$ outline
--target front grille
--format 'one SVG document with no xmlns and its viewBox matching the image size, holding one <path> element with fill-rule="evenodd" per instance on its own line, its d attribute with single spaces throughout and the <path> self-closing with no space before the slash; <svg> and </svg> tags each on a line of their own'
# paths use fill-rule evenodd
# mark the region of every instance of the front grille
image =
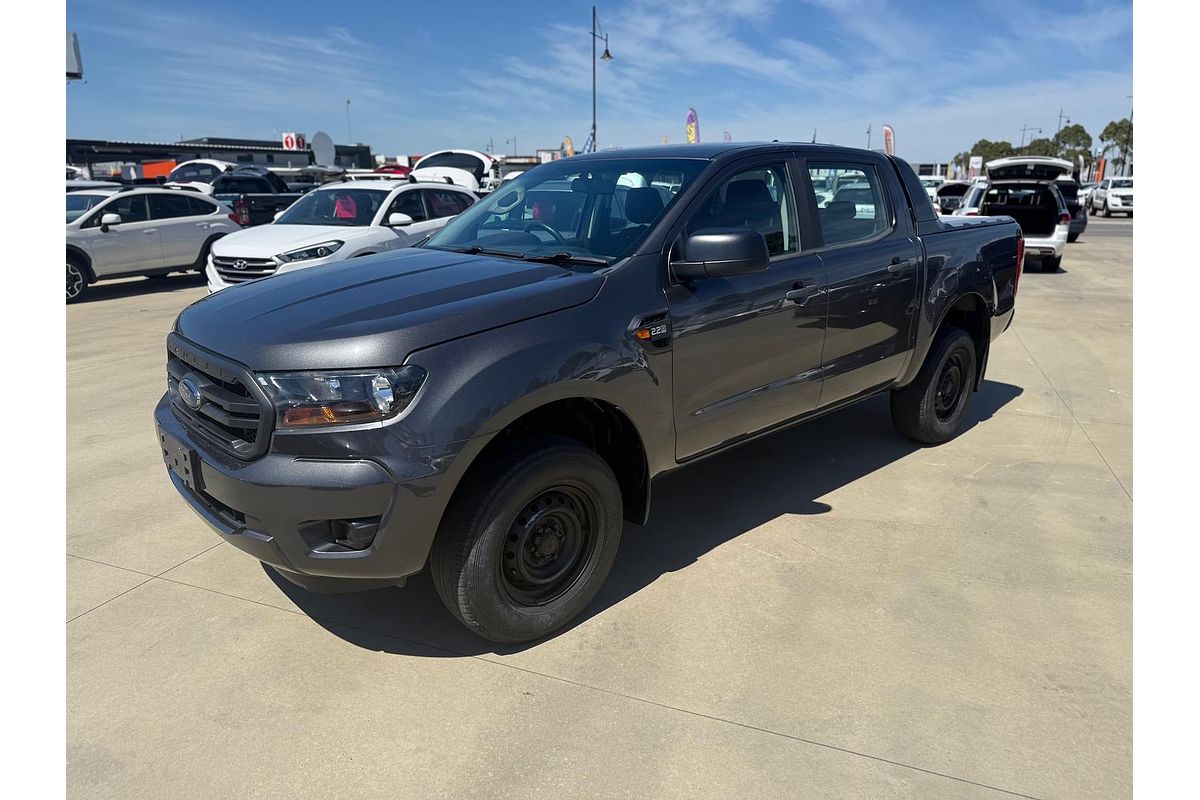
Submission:
<svg viewBox="0 0 1200 800">
<path fill-rule="evenodd" d="M 188 428 L 224 451 L 241 459 L 250 460 L 265 454 L 268 447 L 274 414 L 271 405 L 248 371 L 242 367 L 198 348 L 175 334 L 168 336 L 167 366 L 169 395 L 173 409 Z M 194 410 L 184 402 L 179 391 L 179 381 L 189 377 L 199 390 L 200 407 Z"/>
<path fill-rule="evenodd" d="M 218 275 L 227 283 L 239 283 L 273 275 L 278 266 L 276 262 L 270 259 L 254 259 L 213 256 L 213 263 Z"/>
</svg>

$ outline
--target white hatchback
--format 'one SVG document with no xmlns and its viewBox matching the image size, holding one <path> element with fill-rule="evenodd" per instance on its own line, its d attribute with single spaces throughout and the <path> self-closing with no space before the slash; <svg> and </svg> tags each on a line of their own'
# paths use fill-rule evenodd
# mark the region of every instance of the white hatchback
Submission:
<svg viewBox="0 0 1200 800">
<path fill-rule="evenodd" d="M 408 247 L 428 237 L 477 200 L 473 192 L 452 184 L 399 181 L 348 181 L 324 185 L 306 194 L 277 216 L 273 223 L 249 228 L 221 240 L 213 249 L 206 270 L 210 294 L 240 283 L 281 273 Z"/>
</svg>

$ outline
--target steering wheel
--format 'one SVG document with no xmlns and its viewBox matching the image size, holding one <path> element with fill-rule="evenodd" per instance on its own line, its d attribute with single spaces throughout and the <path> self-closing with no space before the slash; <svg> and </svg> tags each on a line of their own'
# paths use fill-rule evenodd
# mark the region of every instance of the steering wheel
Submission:
<svg viewBox="0 0 1200 800">
<path fill-rule="evenodd" d="M 543 222 L 535 220 L 528 223 L 524 228 L 524 232 L 531 233 L 534 228 L 545 231 L 550 234 L 555 241 L 560 245 L 566 246 L 567 242 L 557 231 L 547 224 Z"/>
</svg>

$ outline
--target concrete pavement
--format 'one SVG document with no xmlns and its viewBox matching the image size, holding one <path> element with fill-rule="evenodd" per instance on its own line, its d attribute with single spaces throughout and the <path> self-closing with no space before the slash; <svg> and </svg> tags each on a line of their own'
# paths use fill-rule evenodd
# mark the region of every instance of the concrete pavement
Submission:
<svg viewBox="0 0 1200 800">
<path fill-rule="evenodd" d="M 96 299 L 68 308 L 68 784 L 71 797 L 708 797 L 1117 798 L 1131 795 L 1132 222 L 1095 218 L 1055 275 L 1031 271 L 1022 278 L 1016 323 L 994 346 L 985 389 L 973 398 L 971 430 L 945 447 L 920 450 L 892 431 L 885 400 L 875 400 L 741 448 L 656 482 L 654 515 L 646 526 L 629 526 L 609 584 L 578 625 L 535 646 L 499 650 L 463 631 L 441 607 L 425 574 L 401 588 L 327 597 L 297 590 L 215 537 L 175 495 L 161 464 L 149 414 L 165 383 L 163 339 L 176 312 L 205 291 L 196 277 L 128 281 L 95 287 Z"/>
</svg>

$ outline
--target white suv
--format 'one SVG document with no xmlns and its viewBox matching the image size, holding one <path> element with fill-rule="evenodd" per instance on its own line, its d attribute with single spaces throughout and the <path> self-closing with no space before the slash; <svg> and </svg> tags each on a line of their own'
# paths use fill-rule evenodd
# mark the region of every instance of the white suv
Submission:
<svg viewBox="0 0 1200 800">
<path fill-rule="evenodd" d="M 192 191 L 137 187 L 125 189 L 90 189 L 66 193 L 66 302 L 78 301 L 90 284 L 102 279 L 138 275 L 160 277 L 174 271 L 204 268 L 212 244 L 222 236 L 240 229 L 229 209 L 211 198 Z"/>
<path fill-rule="evenodd" d="M 451 184 L 398 181 L 345 181 L 313 189 L 275 217 L 274 223 L 250 228 L 221 240 L 213 250 L 206 269 L 210 293 L 244 282 L 281 273 L 411 246 L 439 229 L 477 200 L 471 191 Z"/>
<path fill-rule="evenodd" d="M 1101 211 L 1105 217 L 1111 217 L 1112 213 L 1125 213 L 1132 218 L 1133 212 L 1133 177 L 1116 177 L 1105 179 L 1092 190 L 1089 199 L 1089 206 L 1093 215 Z"/>
</svg>

